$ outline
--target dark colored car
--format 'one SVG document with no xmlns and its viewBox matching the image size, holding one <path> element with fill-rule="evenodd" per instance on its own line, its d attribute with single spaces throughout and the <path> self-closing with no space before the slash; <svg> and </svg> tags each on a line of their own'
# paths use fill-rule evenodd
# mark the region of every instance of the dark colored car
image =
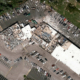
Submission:
<svg viewBox="0 0 80 80">
<path fill-rule="evenodd" d="M 23 9 L 24 11 L 26 8 L 26 6 L 24 6 Z"/>
<path fill-rule="evenodd" d="M 39 59 L 38 55 L 36 58 Z"/>
<path fill-rule="evenodd" d="M 47 61 L 47 58 L 44 59 Z"/>
<path fill-rule="evenodd" d="M 4 60 L 7 61 L 8 61 L 8 58 L 4 57 Z"/>
<path fill-rule="evenodd" d="M 25 55 L 24 60 L 26 60 L 26 56 Z"/>
<path fill-rule="evenodd" d="M 60 70 L 60 72 L 63 72 L 63 70 Z"/>
<path fill-rule="evenodd" d="M 55 73 L 58 74 L 59 74 L 59 72 Z"/>
<path fill-rule="evenodd" d="M 22 15 L 28 16 L 31 14 L 26 12 Z"/>
<path fill-rule="evenodd" d="M 22 57 L 19 58 L 22 60 Z"/>
<path fill-rule="evenodd" d="M 52 64 L 52 67 L 56 65 L 54 64 Z"/>
<path fill-rule="evenodd" d="M 70 78 L 70 76 L 66 77 L 69 78 Z"/>
<path fill-rule="evenodd" d="M 55 72 L 56 72 L 56 70 L 52 71 Z"/>
<path fill-rule="evenodd" d="M 52 77 L 51 76 L 48 72 L 48 77 Z"/>
<path fill-rule="evenodd" d="M 44 62 L 41 58 L 39 61 L 41 61 L 43 63 Z"/>
</svg>

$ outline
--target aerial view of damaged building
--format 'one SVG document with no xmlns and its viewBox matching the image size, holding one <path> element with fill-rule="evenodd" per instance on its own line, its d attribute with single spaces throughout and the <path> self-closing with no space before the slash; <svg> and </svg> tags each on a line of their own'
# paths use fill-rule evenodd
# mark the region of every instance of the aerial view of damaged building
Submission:
<svg viewBox="0 0 80 80">
<path fill-rule="evenodd" d="M 40 46 L 40 47 L 48 52 L 54 57 L 58 60 L 59 60 L 65 64 L 69 67 L 75 72 L 78 74 L 80 74 L 80 58 L 78 57 L 80 54 L 79 55 L 80 49 L 73 44 L 69 41 L 62 35 L 53 29 L 48 25 L 44 22 L 39 23 L 41 24 L 37 24 L 37 26 L 32 27 L 28 24 L 29 25 L 24 26 L 24 24 L 15 23 L 15 24 L 5 30 L 1 33 L 0 34 L 1 35 L 3 40 L 4 40 L 4 43 L 7 49 L 13 50 L 13 49 L 17 47 L 15 46 L 20 46 L 18 45 L 25 41 L 27 41 L 29 42 L 25 44 L 27 45 L 31 45 L 35 44 Z M 75 63 L 75 64 L 71 62 L 74 61 Z M 76 64 L 76 69 L 75 67 Z"/>
</svg>

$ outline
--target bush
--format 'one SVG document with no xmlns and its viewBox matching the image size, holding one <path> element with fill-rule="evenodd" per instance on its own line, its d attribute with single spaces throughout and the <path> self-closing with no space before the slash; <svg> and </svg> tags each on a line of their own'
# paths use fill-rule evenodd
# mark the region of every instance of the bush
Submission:
<svg viewBox="0 0 80 80">
<path fill-rule="evenodd" d="M 24 75 L 24 78 L 26 78 L 26 75 Z"/>
<path fill-rule="evenodd" d="M 66 8 L 66 10 L 70 10 L 68 11 L 73 12 L 78 11 L 79 13 L 79 11 L 73 4 L 69 3 L 68 4 Z"/>
</svg>

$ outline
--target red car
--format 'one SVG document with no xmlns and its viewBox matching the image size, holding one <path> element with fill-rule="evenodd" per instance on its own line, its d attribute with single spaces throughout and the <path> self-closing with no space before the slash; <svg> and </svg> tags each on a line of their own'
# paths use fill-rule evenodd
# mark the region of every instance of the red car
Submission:
<svg viewBox="0 0 80 80">
<path fill-rule="evenodd" d="M 52 67 L 56 65 L 54 64 L 52 64 Z"/>
<path fill-rule="evenodd" d="M 55 69 L 58 70 L 59 70 L 59 68 Z"/>
</svg>

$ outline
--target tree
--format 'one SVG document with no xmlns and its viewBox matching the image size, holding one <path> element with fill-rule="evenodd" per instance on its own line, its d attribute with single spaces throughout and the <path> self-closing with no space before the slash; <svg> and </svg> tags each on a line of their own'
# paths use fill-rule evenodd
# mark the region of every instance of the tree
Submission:
<svg viewBox="0 0 80 80">
<path fill-rule="evenodd" d="M 79 11 L 73 4 L 69 3 L 68 4 L 66 8 L 66 10 L 69 10 L 71 12 L 75 12 L 75 11 L 79 12 Z"/>
<path fill-rule="evenodd" d="M 80 0 L 78 0 L 76 1 L 80 3 Z"/>
<path fill-rule="evenodd" d="M 26 75 L 24 75 L 24 80 L 26 77 Z"/>
</svg>

